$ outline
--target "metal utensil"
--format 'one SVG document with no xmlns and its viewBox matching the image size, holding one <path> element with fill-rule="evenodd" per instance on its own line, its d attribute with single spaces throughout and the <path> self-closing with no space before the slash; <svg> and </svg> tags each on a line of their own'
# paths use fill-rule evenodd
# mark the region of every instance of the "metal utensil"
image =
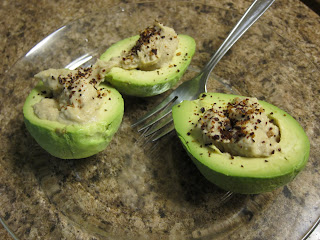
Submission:
<svg viewBox="0 0 320 240">
<path fill-rule="evenodd" d="M 155 141 L 172 131 L 174 128 L 173 124 L 168 128 L 163 128 L 172 122 L 172 116 L 159 124 L 158 122 L 166 116 L 171 113 L 173 106 L 180 103 L 185 100 L 192 100 L 197 99 L 200 94 L 207 91 L 206 88 L 206 84 L 210 74 L 215 66 L 231 47 L 246 31 L 272 4 L 275 0 L 255 0 L 242 17 L 216 52 L 198 75 L 192 79 L 183 83 L 158 105 L 144 116 L 131 125 L 134 127 L 144 122 L 145 122 L 138 131 L 146 130 L 143 136 L 149 136 L 156 133 L 152 138 L 152 141 Z M 149 119 L 154 116 L 156 117 L 151 120 L 147 121 Z"/>
</svg>

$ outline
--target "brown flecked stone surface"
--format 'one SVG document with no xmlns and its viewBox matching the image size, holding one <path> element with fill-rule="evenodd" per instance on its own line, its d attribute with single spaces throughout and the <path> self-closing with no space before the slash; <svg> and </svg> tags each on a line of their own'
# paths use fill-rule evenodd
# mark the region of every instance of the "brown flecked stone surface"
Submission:
<svg viewBox="0 0 320 240">
<path fill-rule="evenodd" d="M 295 117 L 304 128 L 311 142 L 310 160 L 304 171 L 290 184 L 273 192 L 254 196 L 234 195 L 223 203 L 219 201 L 226 193 L 205 180 L 190 161 L 174 134 L 162 140 L 156 145 L 146 144 L 129 124 L 163 97 L 136 99 L 125 97 L 126 105 L 125 119 L 118 133 L 105 151 L 88 159 L 73 161 L 65 161 L 53 158 L 40 148 L 27 132 L 24 126 L 21 111 L 24 100 L 33 85 L 32 75 L 38 70 L 51 66 L 64 66 L 83 51 L 95 50 L 93 54 L 101 54 L 101 45 L 106 46 L 126 36 L 132 35 L 149 23 L 141 15 L 153 16 L 148 5 L 140 5 L 136 11 L 129 10 L 130 3 L 143 1 L 57 1 L 0 1 L 0 42 L 2 63 L 0 67 L 1 86 L 0 91 L 1 150 L 0 155 L 0 216 L 20 239 L 112 239 L 119 235 L 125 238 L 175 239 L 184 237 L 195 238 L 202 236 L 235 239 L 297 239 L 305 233 L 319 215 L 319 158 L 320 86 L 319 62 L 320 50 L 320 18 L 299 1 L 288 0 L 276 1 L 260 20 L 232 49 L 216 67 L 214 74 L 235 91 L 245 95 L 255 96 L 279 106 Z M 194 37 L 197 43 L 197 52 L 185 80 L 199 70 L 218 46 L 244 10 L 250 5 L 250 1 L 221 1 L 210 0 L 202 2 L 208 5 L 188 5 L 191 1 L 173 6 L 162 3 L 153 8 L 155 15 L 162 21 L 172 26 L 180 33 L 186 33 Z M 14 65 L 29 49 L 50 33 L 71 21 L 101 10 L 107 13 L 103 19 L 96 14 L 91 18 L 85 19 L 69 31 L 73 33 L 63 37 L 63 41 L 40 55 L 33 55 L 23 59 Z M 212 79 L 207 87 L 211 91 L 228 91 L 224 85 Z M 114 30 L 113 32 L 91 31 L 92 27 L 97 29 L 100 24 Z M 123 10 L 128 15 L 107 21 Z M 10 239 L 5 230 L 0 228 L 1 239 Z M 64 49 L 66 53 L 57 52 L 55 48 Z M 117 5 L 113 10 L 108 8 Z M 79 24 L 85 27 L 78 29 Z"/>
</svg>

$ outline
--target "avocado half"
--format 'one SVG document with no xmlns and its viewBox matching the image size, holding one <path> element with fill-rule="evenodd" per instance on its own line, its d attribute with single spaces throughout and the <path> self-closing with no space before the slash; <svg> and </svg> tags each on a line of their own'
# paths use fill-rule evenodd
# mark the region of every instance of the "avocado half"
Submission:
<svg viewBox="0 0 320 240">
<path fill-rule="evenodd" d="M 27 128 L 30 133 L 41 147 L 54 156 L 63 159 L 77 159 L 89 157 L 105 149 L 108 144 L 119 127 L 124 113 L 124 103 L 122 97 L 118 91 L 104 83 L 100 84 L 99 87 L 101 93 L 106 92 L 106 99 L 100 110 L 101 117 L 100 121 L 86 124 L 78 124 L 66 125 L 59 122 L 41 119 L 36 116 L 33 110 L 33 105 L 41 101 L 45 96 L 42 93 L 46 90 L 41 80 L 28 96 L 23 107 L 24 121 Z"/>
<path fill-rule="evenodd" d="M 204 144 L 200 129 L 194 127 L 202 113 L 203 109 L 211 108 L 212 104 L 216 103 L 218 107 L 222 107 L 238 96 L 218 93 L 205 93 L 200 95 L 199 99 L 192 101 L 184 101 L 180 104 L 173 107 L 172 111 L 175 128 L 184 148 L 204 177 L 219 187 L 223 189 L 237 193 L 250 194 L 254 194 L 271 191 L 290 182 L 304 167 L 308 160 L 310 148 L 309 140 L 304 131 L 297 121 L 287 113 L 275 106 L 263 101 L 259 101 L 268 117 L 279 127 L 280 133 L 280 151 L 276 151 L 273 155 L 266 157 L 250 157 L 232 156 L 228 153 L 222 152 L 214 145 L 208 146 Z"/>
<path fill-rule="evenodd" d="M 147 97 L 160 94 L 172 88 L 179 80 L 187 69 L 195 52 L 196 45 L 194 39 L 187 35 L 178 35 L 179 43 L 178 48 L 171 62 L 162 67 L 162 68 L 150 71 L 144 71 L 137 69 L 128 70 L 117 67 L 112 68 L 110 72 L 105 75 L 105 80 L 109 82 L 120 92 L 127 95 L 142 97 Z M 114 57 L 120 56 L 123 51 L 129 51 L 135 44 L 139 37 L 139 35 L 121 40 L 110 46 L 100 57 L 101 60 L 107 61 Z"/>
</svg>

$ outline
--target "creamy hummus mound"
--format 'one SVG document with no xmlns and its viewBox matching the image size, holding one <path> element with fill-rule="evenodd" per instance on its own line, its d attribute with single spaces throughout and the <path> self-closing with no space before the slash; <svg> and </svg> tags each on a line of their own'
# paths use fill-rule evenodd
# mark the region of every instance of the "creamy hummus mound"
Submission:
<svg viewBox="0 0 320 240">
<path fill-rule="evenodd" d="M 179 43 L 177 35 L 173 29 L 165 26 L 158 22 L 155 22 L 154 26 L 147 28 L 140 33 L 140 37 L 133 48 L 128 52 L 123 52 L 121 59 L 121 67 L 125 69 L 138 69 L 147 71 L 148 70 L 153 70 L 161 68 L 164 65 L 170 62 L 174 55 Z"/>
<path fill-rule="evenodd" d="M 83 124 L 89 122 L 98 121 L 99 117 L 98 111 L 103 103 L 105 98 L 106 93 L 99 92 L 99 84 L 103 81 L 106 74 L 114 67 L 120 67 L 127 70 L 134 69 L 138 69 L 146 71 L 158 69 L 171 61 L 178 47 L 178 40 L 177 35 L 173 29 L 165 26 L 156 21 L 154 25 L 145 29 L 140 33 L 140 37 L 131 50 L 127 51 L 123 51 L 121 55 L 113 58 L 108 61 L 98 59 L 94 65 L 89 68 L 73 70 L 65 69 L 49 69 L 41 72 L 35 75 L 36 78 L 42 81 L 47 89 L 45 96 L 41 101 L 33 106 L 35 114 L 40 118 L 52 121 L 57 121 L 66 124 Z"/>
<path fill-rule="evenodd" d="M 272 119 L 269 119 L 264 110 L 258 102 L 257 98 L 241 98 L 237 97 L 223 109 L 216 107 L 214 103 L 211 109 L 203 110 L 203 114 L 199 120 L 197 127 L 200 127 L 207 145 L 214 144 L 220 151 L 229 153 L 233 156 L 254 157 L 266 157 L 274 154 L 278 148 L 278 144 L 280 140 L 280 134 L 278 126 L 274 124 Z"/>
<path fill-rule="evenodd" d="M 43 92 L 44 98 L 33 106 L 34 112 L 39 118 L 53 121 L 57 121 L 66 124 L 78 123 L 78 124 L 95 121 L 99 119 L 98 111 L 105 100 L 107 92 L 98 90 L 98 86 L 102 80 L 102 77 L 99 73 L 99 68 L 91 67 L 93 68 L 88 68 L 75 70 L 61 69 L 49 69 L 38 73 L 35 77 L 42 80 L 48 91 Z"/>
</svg>

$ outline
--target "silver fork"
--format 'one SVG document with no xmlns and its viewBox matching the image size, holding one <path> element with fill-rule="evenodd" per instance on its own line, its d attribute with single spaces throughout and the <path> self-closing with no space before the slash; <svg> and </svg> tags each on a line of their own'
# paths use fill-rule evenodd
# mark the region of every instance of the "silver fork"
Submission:
<svg viewBox="0 0 320 240">
<path fill-rule="evenodd" d="M 216 52 L 198 75 L 192 79 L 183 83 L 158 105 L 141 118 L 136 121 L 132 126 L 133 127 L 145 122 L 138 131 L 145 130 L 144 136 L 149 136 L 155 133 L 152 137 L 152 141 L 156 141 L 170 132 L 174 129 L 174 125 L 164 128 L 172 122 L 172 116 L 168 117 L 160 122 L 160 120 L 170 114 L 173 106 L 180 103 L 185 100 L 193 100 L 198 98 L 200 94 L 207 91 L 206 84 L 210 74 L 219 61 L 232 46 L 246 31 L 272 4 L 275 0 L 255 0 L 242 17 Z M 159 112 L 158 116 L 150 120 L 149 119 L 154 116 Z"/>
</svg>

